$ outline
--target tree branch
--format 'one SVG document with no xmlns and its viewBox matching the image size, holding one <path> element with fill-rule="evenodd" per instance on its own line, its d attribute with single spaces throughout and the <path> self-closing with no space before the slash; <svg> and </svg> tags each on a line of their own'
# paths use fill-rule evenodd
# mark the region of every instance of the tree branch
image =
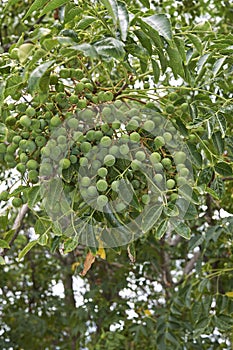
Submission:
<svg viewBox="0 0 233 350">
<path fill-rule="evenodd" d="M 4 257 L 9 249 L 10 249 L 18 235 L 22 226 L 23 220 L 29 209 L 27 204 L 24 204 L 19 211 L 14 222 L 12 229 L 13 230 L 15 231 L 13 237 L 12 237 L 10 242 L 9 243 L 10 248 L 5 248 L 0 255 Z"/>
</svg>

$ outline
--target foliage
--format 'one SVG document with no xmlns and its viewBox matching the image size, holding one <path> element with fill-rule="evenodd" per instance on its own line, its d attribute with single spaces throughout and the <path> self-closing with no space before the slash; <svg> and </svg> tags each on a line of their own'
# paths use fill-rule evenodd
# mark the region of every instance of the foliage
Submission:
<svg viewBox="0 0 233 350">
<path fill-rule="evenodd" d="M 39 0 L 25 2 L 10 0 L 0 5 L 0 73 L 0 113 L 1 215 L 0 220 L 1 306 L 2 328 L 0 343 L 2 349 L 116 349 L 215 349 L 232 347 L 232 228 L 232 164 L 233 158 L 232 117 L 233 103 L 232 66 L 232 7 L 229 1 L 144 1 L 96 0 L 91 1 Z M 73 281 L 81 275 L 85 283 L 81 305 L 76 305 Z M 53 285 L 62 281 L 65 291 L 64 298 L 53 294 Z"/>
</svg>

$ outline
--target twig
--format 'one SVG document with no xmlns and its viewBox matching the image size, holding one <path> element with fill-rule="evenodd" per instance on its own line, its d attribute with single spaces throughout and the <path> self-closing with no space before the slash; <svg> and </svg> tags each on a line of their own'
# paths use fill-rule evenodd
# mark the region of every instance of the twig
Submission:
<svg viewBox="0 0 233 350">
<path fill-rule="evenodd" d="M 14 222 L 12 229 L 13 230 L 15 231 L 13 236 L 10 242 L 9 243 L 10 248 L 5 248 L 0 255 L 4 257 L 9 249 L 10 249 L 18 235 L 20 231 L 22 224 L 24 218 L 29 209 L 27 204 L 24 204 L 18 213 L 18 214 Z"/>
</svg>

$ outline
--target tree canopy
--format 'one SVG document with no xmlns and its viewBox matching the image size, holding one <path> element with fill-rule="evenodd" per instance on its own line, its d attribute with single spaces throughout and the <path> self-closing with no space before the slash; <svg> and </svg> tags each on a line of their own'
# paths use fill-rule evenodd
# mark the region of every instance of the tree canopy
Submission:
<svg viewBox="0 0 233 350">
<path fill-rule="evenodd" d="M 7 350 L 52 349 L 127 350 L 156 349 L 232 349 L 233 305 L 233 259 L 232 244 L 233 222 L 233 121 L 233 53 L 232 36 L 233 7 L 230 1 L 209 1 L 86 0 L 7 0 L 0 4 L 0 174 L 1 181 L 0 204 L 0 314 L 1 320 L 0 347 Z M 60 293 L 55 293 L 55 286 L 60 286 Z"/>
</svg>

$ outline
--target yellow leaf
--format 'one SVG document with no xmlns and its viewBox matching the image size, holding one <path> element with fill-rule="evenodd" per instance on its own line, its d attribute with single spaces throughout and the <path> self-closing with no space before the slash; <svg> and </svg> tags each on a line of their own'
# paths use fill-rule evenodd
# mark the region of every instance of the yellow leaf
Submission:
<svg viewBox="0 0 233 350">
<path fill-rule="evenodd" d="M 225 293 L 226 296 L 231 297 L 233 298 L 233 291 Z"/>
<path fill-rule="evenodd" d="M 103 258 L 105 261 L 106 257 L 106 254 L 104 248 L 99 248 L 97 252 L 97 256 L 98 254 L 102 260 Z"/>
<path fill-rule="evenodd" d="M 75 270 L 80 264 L 80 262 L 74 262 L 71 267 L 72 271 L 76 271 Z"/>
</svg>

